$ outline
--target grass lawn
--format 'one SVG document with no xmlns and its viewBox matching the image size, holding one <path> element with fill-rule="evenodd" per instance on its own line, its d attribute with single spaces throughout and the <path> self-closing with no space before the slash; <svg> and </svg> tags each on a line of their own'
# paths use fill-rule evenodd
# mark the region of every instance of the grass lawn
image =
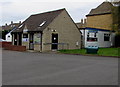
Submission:
<svg viewBox="0 0 120 87">
<path fill-rule="evenodd" d="M 120 48 L 99 48 L 98 54 L 91 54 L 94 55 L 107 56 L 120 56 Z M 81 54 L 86 55 L 86 49 L 76 49 L 72 50 L 59 50 L 60 53 L 64 53 L 73 54 Z"/>
</svg>

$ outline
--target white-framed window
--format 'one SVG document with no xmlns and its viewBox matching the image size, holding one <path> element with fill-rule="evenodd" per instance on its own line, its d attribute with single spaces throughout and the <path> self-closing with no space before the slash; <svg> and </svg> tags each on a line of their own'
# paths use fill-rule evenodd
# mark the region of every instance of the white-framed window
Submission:
<svg viewBox="0 0 120 87">
<path fill-rule="evenodd" d="M 94 42 L 94 41 L 98 41 L 97 35 L 99 34 L 96 32 L 88 32 L 87 35 L 87 41 Z"/>
<path fill-rule="evenodd" d="M 110 34 L 104 34 L 104 41 L 110 41 Z"/>
</svg>

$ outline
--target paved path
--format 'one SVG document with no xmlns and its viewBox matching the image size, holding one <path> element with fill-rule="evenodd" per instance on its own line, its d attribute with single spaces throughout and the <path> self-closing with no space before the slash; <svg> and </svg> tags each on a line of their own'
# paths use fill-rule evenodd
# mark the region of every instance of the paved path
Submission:
<svg viewBox="0 0 120 87">
<path fill-rule="evenodd" d="M 23 52 L 9 51 L 5 51 L 4 49 L 3 54 L 3 58 L 2 62 L 3 64 L 2 68 L 3 72 L 2 77 L 3 75 L 2 81 L 3 79 L 3 85 L 46 85 L 117 85 L 118 83 L 118 60 L 117 58 L 99 57 L 91 57 L 87 56 L 71 55 L 60 54 L 38 53 Z"/>
</svg>

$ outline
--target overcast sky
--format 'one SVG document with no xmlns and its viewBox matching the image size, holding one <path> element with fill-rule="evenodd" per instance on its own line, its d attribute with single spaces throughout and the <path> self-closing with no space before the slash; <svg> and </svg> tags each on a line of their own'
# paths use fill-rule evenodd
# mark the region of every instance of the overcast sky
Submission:
<svg viewBox="0 0 120 87">
<path fill-rule="evenodd" d="M 0 26 L 5 24 L 6 23 L 10 24 L 11 21 L 16 22 L 23 21 L 31 15 L 34 14 L 42 13 L 43 12 L 55 10 L 63 8 L 67 8 L 66 9 L 75 22 L 80 22 L 81 18 L 85 18 L 85 14 L 86 16 L 90 11 L 91 9 L 95 8 L 99 5 L 104 1 L 106 0 L 0 0 Z"/>
</svg>

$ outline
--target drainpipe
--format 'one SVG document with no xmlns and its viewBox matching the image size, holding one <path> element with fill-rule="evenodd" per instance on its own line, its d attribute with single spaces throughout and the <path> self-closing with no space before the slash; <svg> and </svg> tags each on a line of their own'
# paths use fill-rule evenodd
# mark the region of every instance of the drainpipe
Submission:
<svg viewBox="0 0 120 87">
<path fill-rule="evenodd" d="M 42 51 L 42 38 L 43 32 L 41 32 L 41 53 Z"/>
<path fill-rule="evenodd" d="M 84 31 L 83 36 L 83 45 L 85 49 L 85 27 L 84 29 L 83 33 Z"/>
</svg>

